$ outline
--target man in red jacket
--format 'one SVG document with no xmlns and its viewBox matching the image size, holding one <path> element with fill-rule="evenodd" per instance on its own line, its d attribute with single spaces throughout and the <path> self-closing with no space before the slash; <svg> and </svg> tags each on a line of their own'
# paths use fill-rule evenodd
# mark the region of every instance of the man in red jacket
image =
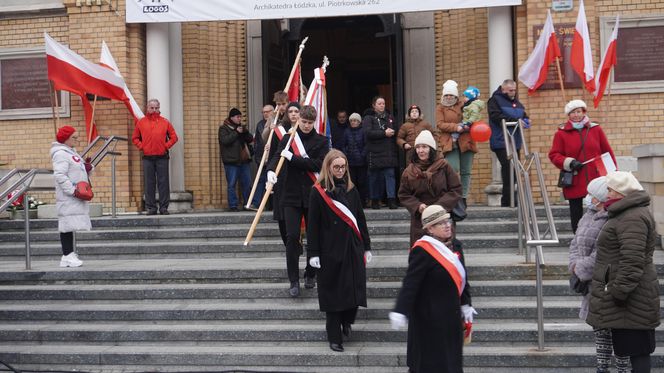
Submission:
<svg viewBox="0 0 664 373">
<path fill-rule="evenodd" d="M 148 215 L 155 215 L 157 211 L 155 192 L 157 186 L 159 193 L 159 212 L 163 215 L 169 215 L 168 208 L 170 199 L 169 176 L 169 149 L 179 140 L 173 126 L 168 120 L 160 115 L 160 102 L 156 99 L 150 99 L 147 104 L 146 116 L 138 120 L 133 133 L 132 140 L 138 149 L 143 152 L 143 161 L 145 192 L 145 204 Z"/>
</svg>

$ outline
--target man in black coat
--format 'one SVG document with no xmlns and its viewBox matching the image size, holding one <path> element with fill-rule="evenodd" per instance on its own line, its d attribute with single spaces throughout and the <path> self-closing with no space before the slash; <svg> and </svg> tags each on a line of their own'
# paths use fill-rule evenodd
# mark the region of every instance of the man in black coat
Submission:
<svg viewBox="0 0 664 373">
<path fill-rule="evenodd" d="M 262 109 L 262 114 L 263 118 L 257 123 L 254 138 L 254 150 L 256 167 L 259 168 L 265 148 L 265 143 L 262 138 L 262 133 L 265 127 L 266 123 L 271 117 L 271 116 L 274 111 L 274 106 L 267 104 Z M 264 168 L 260 175 L 255 176 L 259 178 L 253 200 L 251 202 L 252 207 L 257 208 L 261 202 L 265 191 L 266 171 Z"/>
<path fill-rule="evenodd" d="M 298 148 L 295 140 L 286 148 L 289 143 L 290 133 L 284 136 L 268 166 L 268 182 L 277 183 L 277 176 L 275 171 L 281 157 L 285 158 L 286 179 L 283 185 L 283 191 L 278 202 L 283 208 L 284 218 L 286 229 L 286 248 L 287 270 L 290 283 L 289 293 L 293 298 L 300 295 L 299 270 L 299 257 L 304 252 L 300 239 L 300 223 L 304 217 L 306 223 L 308 211 L 309 194 L 316 177 L 315 173 L 320 171 L 323 160 L 329 149 L 328 139 L 324 136 L 317 134 L 313 127 L 317 114 L 316 109 L 311 106 L 304 106 L 300 113 L 294 140 L 299 139 L 304 149 Z M 307 265 L 305 269 L 305 284 L 307 288 L 313 287 L 315 274 L 314 268 L 309 265 L 307 259 Z"/>
</svg>

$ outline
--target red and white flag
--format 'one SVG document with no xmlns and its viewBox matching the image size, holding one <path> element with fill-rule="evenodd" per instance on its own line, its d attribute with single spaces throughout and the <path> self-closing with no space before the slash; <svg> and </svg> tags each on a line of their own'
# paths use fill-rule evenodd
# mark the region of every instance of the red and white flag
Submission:
<svg viewBox="0 0 664 373">
<path fill-rule="evenodd" d="M 53 39 L 48 34 L 44 32 L 45 46 L 47 58 L 48 79 L 52 81 L 55 89 L 71 92 L 81 97 L 84 109 L 86 121 L 86 129 L 88 141 L 96 136 L 96 128 L 92 122 L 92 108 L 86 96 L 89 93 L 108 98 L 121 101 L 126 101 L 127 97 L 124 91 L 125 84 L 123 79 L 110 70 L 87 60 Z"/>
<path fill-rule="evenodd" d="M 314 127 L 318 134 L 328 137 L 330 137 L 329 131 L 329 127 L 327 124 L 327 119 L 326 84 L 325 72 L 324 68 L 316 68 L 314 71 L 314 77 L 307 93 L 304 104 L 313 106 L 317 111 L 317 116 Z"/>
<path fill-rule="evenodd" d="M 596 77 L 594 96 L 593 103 L 594 101 L 594 107 L 597 108 L 603 96 L 609 80 L 611 70 L 617 63 L 617 40 L 619 25 L 619 16 L 616 17 L 615 25 L 607 46 L 602 57 L 602 59 L 597 71 Z"/>
<path fill-rule="evenodd" d="M 606 176 L 608 172 L 613 172 L 617 170 L 617 168 L 610 153 L 606 152 L 599 157 L 595 157 L 593 161 L 594 164 L 597 169 L 600 176 Z"/>
<path fill-rule="evenodd" d="M 550 11 L 547 11 L 547 18 L 539 38 L 530 56 L 520 68 L 518 76 L 519 80 L 527 86 L 529 94 L 533 92 L 546 81 L 548 71 L 548 67 L 556 58 L 561 56 L 560 50 L 556 36 Z"/>
<path fill-rule="evenodd" d="M 100 59 L 100 65 L 101 65 L 110 69 L 118 76 L 122 78 L 121 74 L 115 60 L 112 55 L 105 41 L 102 41 L 102 45 Z M 129 90 L 125 82 L 124 91 L 128 99 L 125 104 L 130 112 L 134 118 L 135 123 L 144 116 L 144 115 L 140 107 L 135 100 Z"/>
<path fill-rule="evenodd" d="M 290 102 L 300 102 L 300 96 L 301 74 L 300 63 L 298 62 L 295 70 L 289 87 L 288 88 L 288 96 Z"/>
<path fill-rule="evenodd" d="M 571 50 L 570 62 L 573 69 L 581 79 L 586 89 L 592 94 L 595 90 L 594 69 L 592 59 L 592 53 L 587 22 L 583 0 L 579 1 L 579 8 Z"/>
</svg>

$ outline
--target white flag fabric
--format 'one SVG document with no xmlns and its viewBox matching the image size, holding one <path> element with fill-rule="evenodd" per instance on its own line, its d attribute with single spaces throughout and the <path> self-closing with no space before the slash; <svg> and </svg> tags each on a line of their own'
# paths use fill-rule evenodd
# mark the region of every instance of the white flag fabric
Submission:
<svg viewBox="0 0 664 373">
<path fill-rule="evenodd" d="M 314 126 L 318 134 L 329 137 L 327 122 L 326 91 L 326 83 L 325 72 L 323 68 L 316 68 L 314 71 L 314 77 L 307 93 L 304 104 L 312 106 L 317 109 L 317 117 Z"/>
<path fill-rule="evenodd" d="M 112 70 L 118 77 L 123 78 L 116 63 L 105 41 L 102 41 L 102 45 L 100 59 L 100 64 Z M 134 118 L 135 122 L 142 118 L 144 114 L 130 92 L 128 87 L 125 81 L 124 86 L 124 91 L 129 101 L 125 103 L 128 109 Z"/>
<path fill-rule="evenodd" d="M 548 71 L 548 67 L 556 58 L 561 56 L 550 11 L 547 11 L 547 18 L 540 36 L 531 54 L 521 67 L 517 78 L 526 85 L 529 93 L 533 92 L 546 81 Z"/>
</svg>

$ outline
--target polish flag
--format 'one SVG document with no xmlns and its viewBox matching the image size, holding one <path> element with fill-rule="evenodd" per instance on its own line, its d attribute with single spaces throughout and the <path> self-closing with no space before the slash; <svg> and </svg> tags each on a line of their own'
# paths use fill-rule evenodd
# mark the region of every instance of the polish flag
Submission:
<svg viewBox="0 0 664 373">
<path fill-rule="evenodd" d="M 300 96 L 301 74 L 300 63 L 298 62 L 295 70 L 289 87 L 288 88 L 288 96 L 290 102 L 300 102 Z"/>
<path fill-rule="evenodd" d="M 586 89 L 592 94 L 595 90 L 595 83 L 590 40 L 584 5 L 583 0 L 580 3 L 571 50 L 570 62 L 573 69 L 582 80 Z"/>
<path fill-rule="evenodd" d="M 330 137 L 329 127 L 327 124 L 328 119 L 327 114 L 326 80 L 324 67 L 314 69 L 314 78 L 307 92 L 307 95 L 305 99 L 304 105 L 310 105 L 316 108 L 317 112 L 317 117 L 314 124 L 314 128 L 318 134 L 328 137 Z"/>
<path fill-rule="evenodd" d="M 595 166 L 600 176 L 606 176 L 608 172 L 613 172 L 617 170 L 617 168 L 612 156 L 610 152 L 604 152 L 601 156 L 592 158 L 582 164 L 591 164 Z"/>
<path fill-rule="evenodd" d="M 617 61 L 616 49 L 617 47 L 617 40 L 619 25 L 619 17 L 617 15 L 614 28 L 603 56 L 597 72 L 595 85 L 596 89 L 593 93 L 594 97 L 593 101 L 594 103 L 594 107 L 597 108 L 603 96 L 609 80 L 611 69 L 616 65 Z"/>
<path fill-rule="evenodd" d="M 100 65 L 101 65 L 110 69 L 119 77 L 122 78 L 121 74 L 115 60 L 112 55 L 105 41 L 102 41 L 102 46 L 100 58 Z M 125 82 L 124 91 L 128 99 L 125 103 L 128 109 L 134 118 L 135 123 L 144 116 L 144 115 L 140 107 L 135 100 L 129 90 Z"/>
<path fill-rule="evenodd" d="M 87 137 L 89 141 L 97 136 L 96 126 L 92 122 L 92 108 L 86 96 L 87 93 L 121 101 L 126 101 L 127 97 L 124 91 L 124 80 L 108 69 L 87 60 L 53 39 L 48 34 L 44 33 L 46 55 L 47 59 L 48 79 L 52 81 L 55 89 L 71 92 L 81 97 L 85 114 Z"/>
<path fill-rule="evenodd" d="M 547 11 L 547 18 L 540 36 L 531 54 L 521 67 L 518 74 L 518 79 L 527 86 L 529 94 L 537 90 L 546 80 L 548 72 L 548 67 L 556 58 L 561 56 L 550 11 Z"/>
</svg>

